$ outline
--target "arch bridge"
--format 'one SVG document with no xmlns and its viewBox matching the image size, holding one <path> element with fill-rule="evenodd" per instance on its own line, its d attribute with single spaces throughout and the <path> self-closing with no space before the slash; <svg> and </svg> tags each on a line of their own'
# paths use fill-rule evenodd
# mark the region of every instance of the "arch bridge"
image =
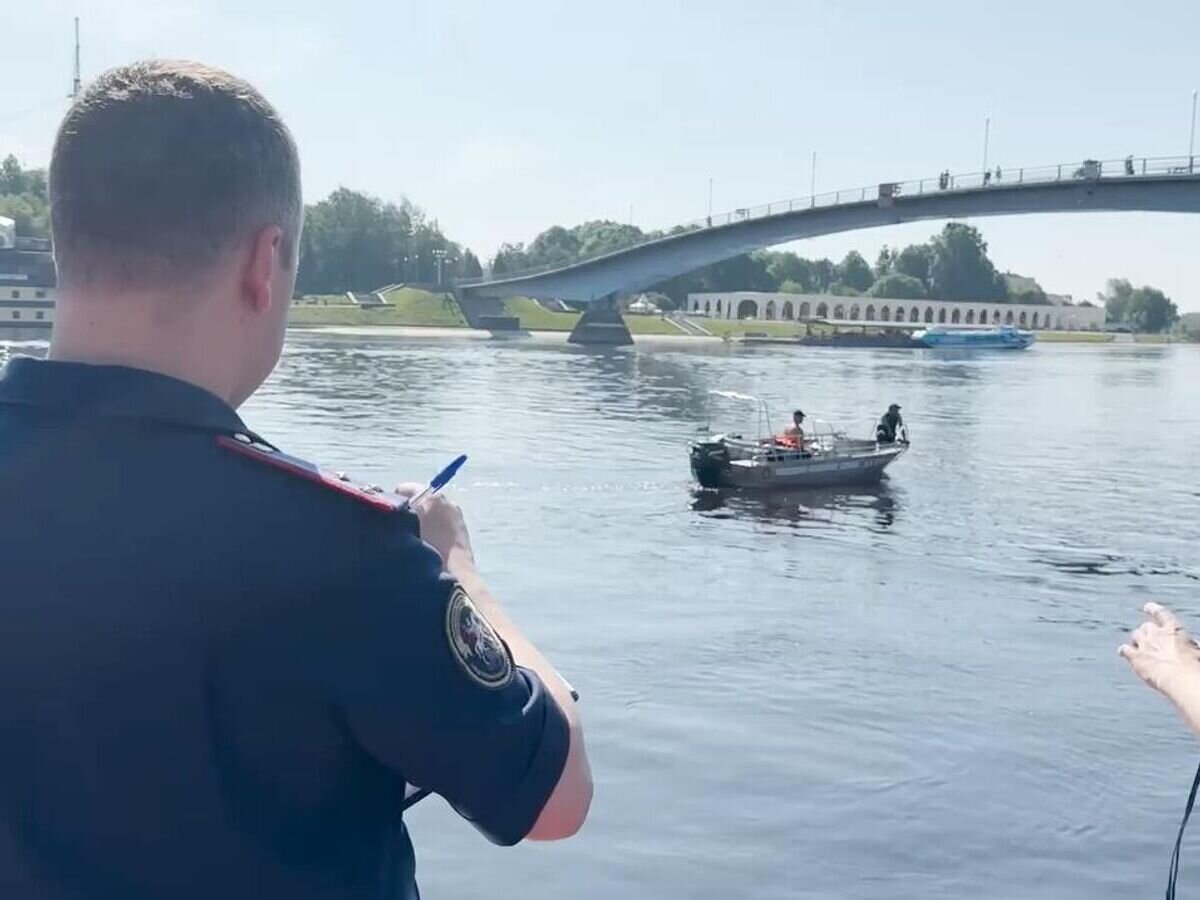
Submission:
<svg viewBox="0 0 1200 900">
<path fill-rule="evenodd" d="M 1194 157 L 1128 158 L 1121 160 L 1086 160 L 1082 162 L 939 176 L 912 181 L 884 183 L 740 209 L 680 225 L 671 234 L 563 266 L 457 281 L 454 291 L 472 325 L 481 313 L 496 312 L 503 299 L 516 296 L 590 304 L 572 339 L 577 342 L 628 342 L 629 336 L 615 306 L 616 297 L 641 290 L 673 277 L 750 251 L 808 237 L 922 220 L 1064 212 L 1115 211 L 1200 212 L 1200 169 Z"/>
</svg>

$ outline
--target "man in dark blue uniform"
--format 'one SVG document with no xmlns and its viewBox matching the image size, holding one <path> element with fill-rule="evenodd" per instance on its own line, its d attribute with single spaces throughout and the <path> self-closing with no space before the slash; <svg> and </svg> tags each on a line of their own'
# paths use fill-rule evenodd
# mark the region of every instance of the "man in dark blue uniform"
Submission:
<svg viewBox="0 0 1200 900">
<path fill-rule="evenodd" d="M 0 615 L 5 637 L 0 663 L 0 896 L 7 898 L 404 898 L 417 896 L 412 848 L 401 815 L 407 785 L 438 793 L 495 843 L 568 837 L 582 825 L 592 788 L 579 723 L 565 683 L 508 619 L 478 578 L 460 511 L 440 497 L 411 511 L 402 496 L 356 487 L 280 451 L 248 430 L 235 411 L 277 363 L 295 276 L 302 207 L 295 145 L 277 114 L 251 86 L 223 72 L 192 64 L 155 61 L 106 72 L 71 108 L 58 134 L 49 176 L 60 293 L 49 360 L 13 359 L 0 378 Z"/>
<path fill-rule="evenodd" d="M 904 424 L 902 419 L 900 405 L 893 403 L 881 418 L 876 429 L 876 442 L 881 443 L 896 443 L 898 436 L 901 441 L 905 440 L 904 433 Z"/>
</svg>

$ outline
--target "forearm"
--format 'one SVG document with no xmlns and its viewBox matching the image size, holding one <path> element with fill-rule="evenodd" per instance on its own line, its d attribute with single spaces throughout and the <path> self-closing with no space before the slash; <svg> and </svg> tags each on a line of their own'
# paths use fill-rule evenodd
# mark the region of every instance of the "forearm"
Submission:
<svg viewBox="0 0 1200 900">
<path fill-rule="evenodd" d="M 1180 677 L 1177 682 L 1164 692 L 1181 715 L 1188 726 L 1200 735 L 1200 671 L 1189 671 L 1185 677 Z"/>
<path fill-rule="evenodd" d="M 581 724 L 571 692 L 548 660 L 521 632 L 489 591 L 479 575 L 469 552 L 461 555 L 451 552 L 446 560 L 446 571 L 457 579 L 471 597 L 474 604 L 508 646 L 516 664 L 536 673 L 567 720 L 569 731 L 567 756 L 557 785 L 527 837 L 533 840 L 556 840 L 571 836 L 581 827 L 588 813 L 593 792 L 590 765 L 586 752 Z"/>
</svg>

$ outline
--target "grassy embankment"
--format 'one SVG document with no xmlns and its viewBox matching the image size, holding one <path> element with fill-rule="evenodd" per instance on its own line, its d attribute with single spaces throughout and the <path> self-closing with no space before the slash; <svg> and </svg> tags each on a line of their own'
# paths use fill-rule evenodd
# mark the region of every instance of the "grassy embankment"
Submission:
<svg viewBox="0 0 1200 900">
<path fill-rule="evenodd" d="M 288 324 L 302 326 L 336 325 L 341 326 L 376 326 L 465 327 L 466 323 L 456 303 L 444 303 L 443 298 L 433 293 L 409 288 L 402 288 L 388 293 L 389 307 L 362 308 L 348 304 L 345 295 L 332 295 L 325 297 L 309 297 L 291 307 Z"/>
<path fill-rule="evenodd" d="M 398 326 L 444 328 L 465 328 L 466 323 L 456 304 L 446 303 L 440 295 L 412 288 L 401 288 L 388 293 L 389 307 L 365 309 L 348 304 L 344 295 L 309 297 L 291 308 L 289 323 L 298 326 Z M 527 297 L 505 301 L 506 312 L 519 318 L 523 329 L 531 331 L 570 331 L 579 320 L 581 314 L 551 311 Z M 801 325 L 789 322 L 744 321 L 698 318 L 697 322 L 717 337 L 761 334 L 773 337 L 799 337 L 803 332 Z M 682 331 L 658 316 L 635 316 L 624 317 L 631 332 L 636 335 L 681 335 Z M 1094 332 L 1056 332 L 1038 331 L 1038 342 L 1104 343 L 1113 340 L 1113 335 Z M 1148 343 L 1166 342 L 1167 335 L 1136 335 L 1135 340 Z"/>
<path fill-rule="evenodd" d="M 518 317 L 523 329 L 533 331 L 570 331 L 579 320 L 581 314 L 548 310 L 535 301 L 527 298 L 516 298 L 505 301 L 507 314 Z M 626 315 L 624 319 L 631 333 L 637 335 L 680 335 L 684 333 L 672 324 L 655 315 Z"/>
<path fill-rule="evenodd" d="M 386 294 L 390 306 L 377 308 L 362 308 L 348 304 L 345 295 L 311 296 L 292 306 L 288 323 L 297 326 L 397 326 L 451 328 L 464 328 L 467 324 L 456 304 L 446 303 L 441 295 L 410 288 L 401 288 Z M 570 331 L 579 320 L 581 314 L 550 311 L 531 299 L 519 298 L 505 302 L 507 313 L 519 317 L 523 329 L 533 331 Z M 657 316 L 627 316 L 626 321 L 632 333 L 646 335 L 680 335 L 682 331 Z"/>
</svg>

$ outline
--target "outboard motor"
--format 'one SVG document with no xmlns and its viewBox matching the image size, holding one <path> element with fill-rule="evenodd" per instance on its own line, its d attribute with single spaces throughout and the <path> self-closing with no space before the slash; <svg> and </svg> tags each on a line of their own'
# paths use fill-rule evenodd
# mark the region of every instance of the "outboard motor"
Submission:
<svg viewBox="0 0 1200 900">
<path fill-rule="evenodd" d="M 730 459 L 728 449 L 722 440 L 707 440 L 691 443 L 690 448 L 690 463 L 693 474 L 703 488 L 716 488 L 721 486 L 721 474 L 730 467 Z"/>
</svg>

